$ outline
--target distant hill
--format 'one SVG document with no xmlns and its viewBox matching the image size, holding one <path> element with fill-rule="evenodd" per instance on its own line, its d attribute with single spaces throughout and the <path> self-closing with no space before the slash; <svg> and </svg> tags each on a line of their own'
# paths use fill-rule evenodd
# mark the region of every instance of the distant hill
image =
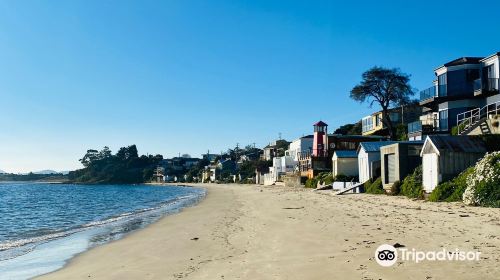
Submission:
<svg viewBox="0 0 500 280">
<path fill-rule="evenodd" d="M 59 174 L 62 172 L 58 172 L 53 170 L 40 170 L 42 171 L 33 172 L 33 174 L 43 175 L 54 174 Z"/>
<path fill-rule="evenodd" d="M 6 173 L 8 173 L 2 170 L 0 170 L 0 174 Z"/>
</svg>

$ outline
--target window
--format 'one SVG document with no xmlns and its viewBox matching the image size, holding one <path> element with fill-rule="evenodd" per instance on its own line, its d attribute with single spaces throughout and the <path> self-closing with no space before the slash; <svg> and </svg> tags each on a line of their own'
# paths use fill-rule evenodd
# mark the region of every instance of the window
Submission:
<svg viewBox="0 0 500 280">
<path fill-rule="evenodd" d="M 486 67 L 486 72 L 487 78 L 495 78 L 495 64 L 493 64 Z"/>
<path fill-rule="evenodd" d="M 366 118 L 362 119 L 362 132 L 366 132 L 369 131 L 373 129 L 373 118 L 371 117 Z"/>
<path fill-rule="evenodd" d="M 446 96 L 447 94 L 447 75 L 445 74 L 443 74 L 438 76 L 438 96 Z"/>
<path fill-rule="evenodd" d="M 448 110 L 444 110 L 439 112 L 439 130 L 443 131 L 448 130 Z"/>
</svg>

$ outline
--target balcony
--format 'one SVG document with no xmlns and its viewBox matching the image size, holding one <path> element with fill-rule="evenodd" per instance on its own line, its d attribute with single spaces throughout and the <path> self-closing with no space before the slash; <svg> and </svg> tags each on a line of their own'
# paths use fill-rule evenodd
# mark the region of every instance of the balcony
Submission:
<svg viewBox="0 0 500 280">
<path fill-rule="evenodd" d="M 489 78 L 485 79 L 478 79 L 474 81 L 474 95 L 477 96 L 485 94 L 494 94 L 499 92 L 499 79 L 497 78 Z"/>
<path fill-rule="evenodd" d="M 420 92 L 420 101 L 423 101 L 436 97 L 436 87 L 434 86 Z"/>
<path fill-rule="evenodd" d="M 433 86 L 427 89 L 420 92 L 420 102 L 422 106 L 424 102 L 425 103 L 426 103 L 434 101 L 436 97 L 443 97 L 447 96 L 447 86 L 448 85 L 444 84 L 443 85 Z"/>
</svg>

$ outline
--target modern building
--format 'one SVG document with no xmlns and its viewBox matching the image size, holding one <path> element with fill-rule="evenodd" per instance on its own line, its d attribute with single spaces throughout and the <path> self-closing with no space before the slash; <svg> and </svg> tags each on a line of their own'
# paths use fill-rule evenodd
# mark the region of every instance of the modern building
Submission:
<svg viewBox="0 0 500 280">
<path fill-rule="evenodd" d="M 395 108 L 389 110 L 389 116 L 394 128 L 399 124 L 406 125 L 419 119 L 419 117 L 422 113 L 422 109 L 416 104 L 409 105 Z M 383 111 L 379 111 L 365 117 L 361 119 L 362 127 L 362 135 L 379 135 L 388 136 L 389 134 L 386 123 L 382 120 L 384 120 Z"/>
<path fill-rule="evenodd" d="M 396 143 L 395 141 L 379 141 L 377 142 L 364 142 L 360 143 L 357 149 L 358 163 L 359 178 L 359 182 L 363 183 L 372 179 L 380 178 L 381 172 L 381 166 L 380 147 L 391 144 Z"/>
<path fill-rule="evenodd" d="M 492 134 L 500 134 L 498 122 L 500 107 L 499 77 L 500 73 L 499 59 L 500 53 L 493 54 L 480 60 L 480 77 L 474 81 L 474 96 L 479 99 L 480 105 L 477 107 L 457 115 L 457 129 L 458 134 L 465 135 Z"/>
<path fill-rule="evenodd" d="M 423 140 L 426 135 L 449 135 L 454 127 L 460 123 L 469 122 L 469 124 L 463 124 L 462 126 L 467 126 L 475 124 L 481 119 L 485 119 L 489 113 L 486 106 L 500 101 L 498 94 L 498 53 L 485 57 L 465 57 L 453 60 L 435 69 L 436 78 L 431 87 L 420 92 L 420 104 L 424 110 L 418 121 L 408 124 L 409 140 Z M 474 117 L 475 111 L 483 108 L 482 112 Z M 464 127 L 460 131 L 464 133 Z"/>
<path fill-rule="evenodd" d="M 332 174 L 334 178 L 338 175 L 354 176 L 358 176 L 359 171 L 358 170 L 358 159 L 356 150 L 337 150 L 333 152 L 332 163 Z"/>
<path fill-rule="evenodd" d="M 380 146 L 381 169 L 381 177 L 384 189 L 389 193 L 393 184 L 393 183 L 397 181 L 401 182 L 419 166 L 422 162 L 422 158 L 419 156 L 423 145 L 423 141 L 406 141 L 404 142 L 399 142 L 381 147 Z"/>
<path fill-rule="evenodd" d="M 466 136 L 452 136 L 432 135 L 427 136 L 422 148 L 420 155 L 422 157 L 423 187 L 425 192 L 430 193 L 439 183 L 451 180 L 466 169 L 476 163 L 480 158 L 484 156 L 487 151 L 485 144 L 482 140 L 476 137 Z"/>
</svg>

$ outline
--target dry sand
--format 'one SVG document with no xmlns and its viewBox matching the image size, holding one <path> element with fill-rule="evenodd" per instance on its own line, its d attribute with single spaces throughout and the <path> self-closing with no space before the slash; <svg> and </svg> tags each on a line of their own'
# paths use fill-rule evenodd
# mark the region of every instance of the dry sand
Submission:
<svg viewBox="0 0 500 280">
<path fill-rule="evenodd" d="M 281 187 L 261 187 L 245 185 L 204 185 L 208 190 L 207 198 L 197 206 L 186 209 L 180 213 L 163 218 L 158 222 L 123 239 L 90 250 L 76 257 L 63 269 L 44 276 L 39 279 L 259 279 L 479 279 L 500 279 L 500 209 L 492 209 L 465 207 L 458 203 L 434 203 L 410 200 L 403 197 L 378 196 L 362 194 L 334 196 L 302 189 L 292 189 Z M 420 250 L 437 250 L 443 247 L 449 249 L 476 250 L 482 253 L 480 262 L 423 262 L 418 264 L 398 261 L 394 266 L 387 268 L 379 266 L 374 259 L 374 250 L 383 243 L 392 244 L 398 243 Z"/>
</svg>

